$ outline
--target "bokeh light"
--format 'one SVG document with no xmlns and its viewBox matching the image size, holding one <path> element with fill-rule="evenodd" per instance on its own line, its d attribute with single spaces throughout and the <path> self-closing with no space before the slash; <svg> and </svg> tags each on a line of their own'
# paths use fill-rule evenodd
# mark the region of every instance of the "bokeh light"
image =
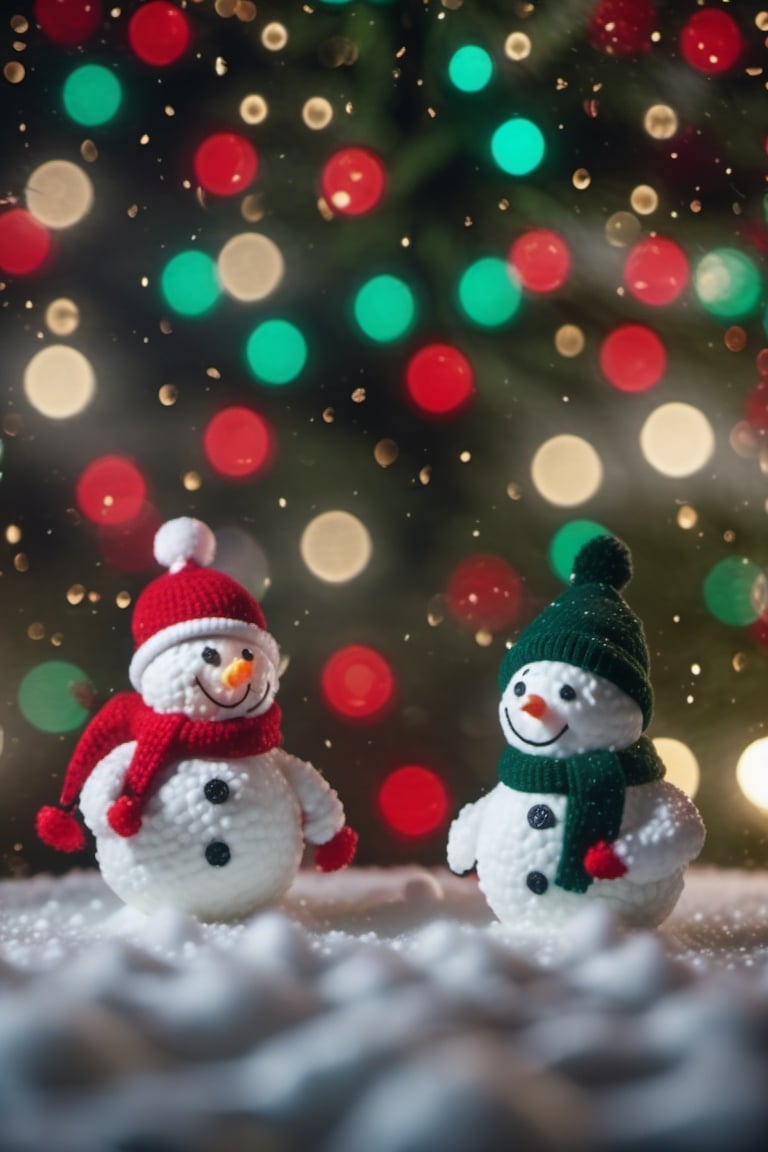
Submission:
<svg viewBox="0 0 768 1152">
<path fill-rule="evenodd" d="M 406 388 L 412 400 L 425 413 L 435 416 L 455 415 L 468 403 L 474 392 L 474 375 L 471 363 L 455 346 L 437 343 L 425 346 L 415 353 L 408 362 L 406 370 Z"/>
<path fill-rule="evenodd" d="M 324 97 L 315 96 L 307 99 L 302 107 L 302 119 L 307 128 L 314 131 L 325 129 L 331 122 L 334 114 L 332 104 Z"/>
<path fill-rule="evenodd" d="M 65 297 L 54 299 L 47 307 L 45 313 L 45 324 L 54 335 L 61 336 L 68 336 L 78 329 L 80 318 L 79 308 L 75 302 Z"/>
<path fill-rule="evenodd" d="M 507 36 L 504 43 L 504 51 L 506 56 L 513 61 L 520 61 L 526 59 L 530 56 L 532 49 L 532 43 L 528 35 L 519 31 L 514 31 Z"/>
<path fill-rule="evenodd" d="M 494 161 L 501 170 L 512 176 L 525 176 L 534 171 L 543 161 L 546 149 L 545 139 L 539 127 L 531 121 L 522 117 L 515 117 L 503 123 L 494 131 L 491 141 L 491 151 Z"/>
<path fill-rule="evenodd" d="M 269 111 L 269 107 L 265 98 L 257 93 L 250 93 L 241 100 L 239 107 L 239 113 L 244 122 L 250 125 L 262 123 L 266 118 Z"/>
<path fill-rule="evenodd" d="M 89 716 L 88 704 L 93 693 L 86 674 L 76 665 L 65 661 L 51 660 L 42 663 L 29 670 L 21 680 L 18 691 L 18 702 L 21 713 L 28 723 L 40 731 L 52 734 L 64 734 L 80 728 Z"/>
<path fill-rule="evenodd" d="M 703 582 L 702 593 L 708 611 L 720 622 L 733 626 L 746 626 L 758 619 L 766 606 L 766 579 L 764 571 L 758 564 L 744 556 L 728 556 L 717 563 L 709 570 Z"/>
<path fill-rule="evenodd" d="M 376 650 L 366 645 L 352 644 L 339 649 L 327 659 L 321 670 L 320 681 L 324 698 L 331 709 L 346 719 L 369 722 L 379 719 L 391 704 L 395 687 L 393 672 L 387 660 Z"/>
<path fill-rule="evenodd" d="M 579 355 L 584 349 L 586 342 L 584 332 L 579 326 L 572 324 L 564 324 L 556 331 L 554 341 L 556 349 L 560 355 L 566 358 L 573 358 Z"/>
<path fill-rule="evenodd" d="M 206 458 L 214 471 L 229 479 L 236 480 L 251 478 L 265 471 L 273 461 L 275 450 L 274 437 L 271 427 L 261 415 L 252 409 L 241 406 L 231 406 L 220 409 L 207 424 L 203 436 L 203 446 Z"/>
<path fill-rule="evenodd" d="M 81 44 L 94 35 L 103 19 L 102 0 L 67 0 L 66 4 L 59 0 L 34 0 L 34 18 L 44 35 L 53 41 L 71 47 Z"/>
<path fill-rule="evenodd" d="M 484 257 L 469 265 L 461 275 L 458 287 L 459 304 L 465 315 L 478 326 L 492 328 L 505 324 L 515 316 L 520 306 L 522 295 L 520 280 L 516 271 L 510 267 L 506 261 L 496 257 Z"/>
<path fill-rule="evenodd" d="M 734 248 L 719 248 L 704 255 L 695 265 L 693 282 L 696 295 L 703 308 L 716 317 L 728 320 L 740 319 L 751 315 L 758 307 L 762 290 L 761 276 L 756 264 L 745 254 Z"/>
<path fill-rule="evenodd" d="M 599 455 L 591 444 L 581 437 L 567 433 L 554 436 L 543 443 L 534 454 L 531 466 L 532 479 L 539 494 L 550 503 L 562 507 L 572 507 L 584 503 L 593 497 L 599 489 L 603 478 L 603 467 Z"/>
<path fill-rule="evenodd" d="M 223 289 L 237 300 L 248 302 L 263 299 L 275 290 L 283 278 L 285 267 L 281 251 L 270 238 L 259 233 L 245 232 L 231 237 L 220 251 L 217 262 L 218 277 Z"/>
<path fill-rule="evenodd" d="M 300 554 L 306 566 L 315 577 L 331 584 L 345 583 L 357 577 L 365 570 L 372 556 L 372 542 L 368 530 L 359 518 L 343 510 L 329 510 L 313 518 L 304 529 L 300 541 Z"/>
<path fill-rule="evenodd" d="M 133 460 L 119 455 L 105 455 L 92 461 L 83 469 L 76 483 L 76 499 L 79 510 L 91 522 L 100 525 L 114 526 L 127 524 L 137 518 L 143 509 L 147 493 L 147 485 L 143 474 Z"/>
<path fill-rule="evenodd" d="M 447 607 L 458 622 L 474 631 L 484 630 L 493 633 L 512 624 L 517 618 L 520 604 L 521 582 L 519 575 L 506 560 L 497 555 L 481 553 L 466 557 L 454 568 L 449 577 L 445 594 Z"/>
<path fill-rule="evenodd" d="M 370 149 L 358 147 L 348 147 L 338 151 L 327 160 L 322 170 L 320 183 L 323 197 L 332 210 L 346 216 L 364 215 L 376 207 L 384 194 L 386 179 L 384 166 L 380 158 Z"/>
<path fill-rule="evenodd" d="M 768 811 L 768 737 L 762 737 L 752 742 L 742 751 L 737 762 L 736 773 L 737 782 L 743 794 L 752 804 L 761 809 Z"/>
<path fill-rule="evenodd" d="M 700 781 L 700 770 L 699 761 L 690 747 L 679 739 L 668 737 L 653 737 L 653 744 L 657 753 L 664 764 L 666 769 L 665 777 L 667 781 L 680 789 L 690 798 L 694 798 L 698 790 Z"/>
<path fill-rule="evenodd" d="M 631 293 L 644 304 L 655 306 L 667 305 L 678 299 L 687 286 L 690 276 L 690 266 L 686 254 L 678 244 L 668 238 L 654 236 L 644 238 L 628 252 L 624 268 L 624 282 Z"/>
<path fill-rule="evenodd" d="M 656 104 L 648 108 L 643 119 L 643 125 L 646 132 L 654 139 L 665 140 L 671 139 L 677 132 L 679 125 L 677 113 L 671 106 L 664 104 Z"/>
<path fill-rule="evenodd" d="M 658 192 L 651 186 L 645 184 L 641 184 L 633 188 L 630 197 L 630 204 L 634 212 L 640 215 L 651 215 L 658 209 L 659 203 L 659 199 Z"/>
<path fill-rule="evenodd" d="M 378 809 L 385 823 L 399 836 L 409 839 L 417 839 L 431 835 L 443 827 L 449 814 L 449 798 L 445 783 L 435 771 L 420 765 L 404 765 L 391 772 L 381 784 L 378 794 Z"/>
<path fill-rule="evenodd" d="M 221 291 L 216 264 L 210 256 L 198 250 L 186 250 L 171 258 L 162 271 L 160 280 L 161 290 L 167 304 L 176 312 L 182 315 L 191 317 L 200 316 L 210 310 L 220 297 Z"/>
<path fill-rule="evenodd" d="M 0 271 L 16 276 L 27 275 L 35 272 L 43 266 L 51 248 L 51 240 L 48 230 L 25 209 L 15 208 L 0 214 Z"/>
<path fill-rule="evenodd" d="M 200 186 L 208 192 L 223 197 L 241 194 L 255 179 L 258 169 L 258 156 L 250 140 L 240 134 L 229 131 L 215 133 L 204 139 L 195 151 L 193 163 L 196 180 Z"/>
<path fill-rule="evenodd" d="M 485 49 L 478 45 L 466 44 L 455 51 L 449 60 L 448 71 L 449 79 L 456 88 L 464 92 L 471 93 L 480 91 L 487 86 L 493 74 L 493 62 L 491 57 Z"/>
<path fill-rule="evenodd" d="M 553 536 L 549 546 L 549 562 L 555 574 L 565 583 L 569 582 L 575 558 L 580 549 L 590 540 L 599 536 L 610 534 L 609 530 L 599 522 L 587 519 L 576 519 L 563 524 Z"/>
<path fill-rule="evenodd" d="M 600 350 L 600 367 L 606 379 L 617 390 L 625 392 L 642 392 L 654 387 L 662 378 L 666 369 L 667 355 L 662 341 L 652 329 L 640 324 L 621 325 L 608 334 L 603 341 Z"/>
<path fill-rule="evenodd" d="M 614 247 L 625 247 L 635 242 L 641 234 L 641 223 L 633 213 L 625 211 L 619 211 L 614 213 L 607 219 L 604 230 L 607 241 Z"/>
<path fill-rule="evenodd" d="M 269 559 L 262 545 L 247 531 L 235 524 L 216 529 L 216 568 L 231 576 L 250 591 L 257 600 L 262 600 L 267 592 L 271 582 Z"/>
<path fill-rule="evenodd" d="M 96 378 L 90 361 L 78 350 L 67 345 L 55 344 L 43 348 L 32 357 L 25 368 L 23 383 L 25 395 L 32 406 L 43 415 L 53 419 L 65 419 L 81 413 L 90 402 L 96 390 Z"/>
<path fill-rule="evenodd" d="M 270 319 L 261 323 L 250 333 L 246 345 L 246 358 L 248 366 L 253 375 L 268 385 L 283 385 L 295 379 L 303 369 L 307 358 L 307 344 L 302 332 L 292 323 L 283 319 Z"/>
<path fill-rule="evenodd" d="M 107 123 L 115 117 L 122 103 L 123 95 L 120 81 L 113 71 L 99 64 L 84 64 L 72 71 L 65 81 L 62 93 L 63 106 L 68 116 L 78 124 L 87 127 L 96 127 Z"/>
<path fill-rule="evenodd" d="M 99 524 L 98 529 L 98 539 L 99 549 L 104 561 L 112 567 L 122 572 L 136 573 L 150 570 L 156 563 L 154 556 L 154 537 L 161 524 L 161 518 L 155 507 L 146 501 L 136 516 L 126 523 L 116 525 L 110 524 Z"/>
<path fill-rule="evenodd" d="M 510 250 L 509 258 L 525 289 L 535 293 L 547 293 L 555 291 L 565 283 L 571 266 L 571 258 L 568 245 L 560 234 L 550 229 L 533 229 L 523 234 L 516 239 Z"/>
<path fill-rule="evenodd" d="M 180 8 L 166 0 L 150 0 L 135 11 L 130 19 L 128 27 L 128 39 L 133 52 L 145 63 L 156 66 L 166 66 L 178 60 L 187 49 L 190 39 L 190 29 L 186 16 Z"/>
<path fill-rule="evenodd" d="M 619 58 L 640 55 L 649 52 L 652 46 L 652 35 L 656 26 L 656 14 L 654 4 L 649 0 L 598 0 L 591 13 L 589 25 L 589 37 L 592 47 L 607 54 Z"/>
<path fill-rule="evenodd" d="M 400 278 L 387 274 L 380 274 L 366 281 L 356 293 L 353 303 L 354 318 L 362 332 L 371 339 L 380 343 L 387 343 L 401 338 L 407 334 L 413 326 L 416 310 L 414 295 L 409 285 Z"/>
<path fill-rule="evenodd" d="M 680 402 L 671 402 L 660 406 L 651 413 L 643 424 L 640 435 L 640 444 L 643 455 L 649 464 L 659 472 L 668 477 L 685 477 L 693 474 L 705 466 L 714 452 L 715 438 L 711 424 L 703 412 L 694 406 Z"/>
<path fill-rule="evenodd" d="M 695 13 L 684 24 L 680 34 L 680 50 L 687 63 L 697 70 L 709 75 L 716 75 L 729 71 L 737 62 L 745 46 L 740 29 L 734 18 L 725 10 L 709 7 Z"/>
<path fill-rule="evenodd" d="M 51 160 L 37 167 L 30 175 L 25 191 L 27 207 L 32 215 L 41 223 L 51 229 L 67 228 L 79 222 L 90 211 L 94 197 L 92 181 L 79 166 L 65 160 Z"/>
</svg>

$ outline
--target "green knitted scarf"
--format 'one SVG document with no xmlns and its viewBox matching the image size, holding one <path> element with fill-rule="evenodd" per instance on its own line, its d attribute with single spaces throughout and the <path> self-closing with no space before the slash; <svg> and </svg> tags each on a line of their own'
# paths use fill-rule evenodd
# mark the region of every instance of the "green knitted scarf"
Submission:
<svg viewBox="0 0 768 1152">
<path fill-rule="evenodd" d="M 584 892 L 593 881 L 582 865 L 586 851 L 600 841 L 613 842 L 618 836 L 623 815 L 626 787 L 646 783 L 664 777 L 665 768 L 649 738 L 642 736 L 634 745 L 618 751 L 597 750 L 559 759 L 526 754 L 511 746 L 504 748 L 499 761 L 499 777 L 502 783 L 517 791 L 568 795 L 562 850 L 554 882 L 568 891 Z"/>
</svg>

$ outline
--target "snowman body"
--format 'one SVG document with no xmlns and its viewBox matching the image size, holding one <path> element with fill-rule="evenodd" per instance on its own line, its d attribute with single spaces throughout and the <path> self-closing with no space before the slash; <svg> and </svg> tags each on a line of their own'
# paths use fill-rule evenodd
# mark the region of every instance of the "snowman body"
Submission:
<svg viewBox="0 0 768 1152">
<path fill-rule="evenodd" d="M 131 837 L 120 836 L 110 827 L 105 813 L 119 794 L 136 745 L 130 741 L 115 748 L 94 769 L 83 788 L 79 804 L 85 820 L 95 838 L 97 858 L 104 879 L 125 903 L 148 913 L 168 904 L 205 920 L 239 917 L 282 898 L 300 867 L 306 835 L 318 843 L 329 839 L 343 823 L 343 811 L 335 793 L 313 767 L 277 748 L 260 755 L 229 759 L 193 758 L 165 766 L 144 808 L 140 830 Z"/>
<path fill-rule="evenodd" d="M 697 809 L 684 793 L 662 778 L 625 788 L 620 832 L 609 848 L 622 874 L 612 879 L 594 878 L 584 893 L 563 888 L 555 880 L 563 848 L 569 801 L 568 794 L 519 790 L 502 782 L 477 802 L 465 805 L 449 829 L 448 862 L 453 871 L 464 872 L 477 865 L 478 883 L 493 911 L 502 923 L 523 931 L 554 931 L 593 899 L 605 900 L 626 925 L 653 927 L 669 915 L 683 889 L 685 865 L 701 851 L 705 831 Z M 499 705 L 500 724 L 509 744 L 530 759 L 533 772 L 538 758 L 583 760 L 587 771 L 590 751 L 620 752 L 634 744 L 642 734 L 643 720 L 638 704 L 612 682 L 563 661 L 540 660 L 524 666 L 508 683 Z"/>
</svg>

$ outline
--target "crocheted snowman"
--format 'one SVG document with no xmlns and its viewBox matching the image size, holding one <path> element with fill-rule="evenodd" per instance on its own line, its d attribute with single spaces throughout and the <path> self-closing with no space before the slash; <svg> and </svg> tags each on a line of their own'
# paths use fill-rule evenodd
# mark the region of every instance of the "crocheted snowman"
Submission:
<svg viewBox="0 0 768 1152">
<path fill-rule="evenodd" d="M 700 851 L 706 834 L 697 808 L 685 794 L 664 779 L 664 767 L 644 731 L 652 712 L 652 692 L 648 677 L 649 658 L 641 624 L 619 593 L 631 577 L 631 558 L 626 546 L 610 535 L 588 541 L 576 557 L 570 586 L 530 624 L 506 655 L 500 669 L 500 722 L 508 747 L 501 753 L 498 786 L 461 810 L 449 831 L 448 864 L 459 873 L 477 866 L 478 882 L 492 910 L 505 925 L 532 931 L 555 929 L 592 900 L 606 900 L 626 925 L 651 927 L 660 923 L 673 908 L 683 888 L 685 867 Z"/>
<path fill-rule="evenodd" d="M 280 710 L 274 699 L 278 688 L 279 651 L 256 600 L 232 578 L 209 567 L 215 556 L 214 534 L 200 521 L 183 518 L 164 523 L 155 537 L 155 557 L 169 571 L 150 583 L 138 597 L 132 620 L 135 650 L 128 673 L 135 692 L 118 693 L 96 714 L 80 738 L 64 779 L 59 808 L 45 807 L 38 813 L 37 828 L 42 841 L 63 851 L 84 848 L 85 836 L 73 813 L 77 801 L 96 842 L 97 859 L 104 878 L 124 902 L 147 913 L 167 904 L 207 920 L 240 916 L 281 898 L 297 874 L 306 842 L 317 846 L 316 863 L 323 871 L 345 866 L 354 854 L 357 835 L 345 825 L 341 801 L 314 767 L 281 749 Z"/>
</svg>

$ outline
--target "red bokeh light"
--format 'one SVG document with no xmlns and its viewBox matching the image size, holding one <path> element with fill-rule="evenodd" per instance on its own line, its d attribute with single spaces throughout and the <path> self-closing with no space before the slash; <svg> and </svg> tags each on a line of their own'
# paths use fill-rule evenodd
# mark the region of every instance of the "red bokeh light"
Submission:
<svg viewBox="0 0 768 1152">
<path fill-rule="evenodd" d="M 51 249 L 51 239 L 48 230 L 28 212 L 24 209 L 14 208 L 0 215 L 0 270 L 10 275 L 25 275 L 37 271 L 44 263 Z"/>
<path fill-rule="evenodd" d="M 474 630 L 483 629 L 493 632 L 510 625 L 517 617 L 520 605 L 521 587 L 520 577 L 504 559 L 496 555 L 480 553 L 466 558 L 459 563 L 450 575 L 446 590 L 446 603 L 451 613 L 461 624 Z"/>
<path fill-rule="evenodd" d="M 128 39 L 133 52 L 145 63 L 157 66 L 169 65 L 179 59 L 187 49 L 190 39 L 190 28 L 185 14 L 175 5 L 165 0 L 151 0 L 133 13 L 128 26 Z"/>
<path fill-rule="evenodd" d="M 265 470 L 272 462 L 274 452 L 273 433 L 266 420 L 250 408 L 234 406 L 220 410 L 209 422 L 204 432 L 203 443 L 205 454 L 211 467 L 223 476 L 233 479 L 251 477 Z"/>
<path fill-rule="evenodd" d="M 352 216 L 361 215 L 371 211 L 379 202 L 385 189 L 385 170 L 381 159 L 367 148 L 349 147 L 336 152 L 326 163 L 321 173 L 321 188 L 323 196 L 331 208 L 339 214 Z"/>
<path fill-rule="evenodd" d="M 656 26 L 656 10 L 651 0 L 600 0 L 593 9 L 589 25 L 589 37 L 591 45 L 598 50 L 619 58 L 649 52 L 652 46 L 651 36 Z"/>
<path fill-rule="evenodd" d="M 107 455 L 93 460 L 81 473 L 76 486 L 76 501 L 81 513 L 92 522 L 104 526 L 116 526 L 128 524 L 139 516 L 144 506 L 147 490 L 144 476 L 132 460 L 118 455 Z"/>
<path fill-rule="evenodd" d="M 687 63 L 692 67 L 707 74 L 719 74 L 730 70 L 737 62 L 743 50 L 744 43 L 739 26 L 730 14 L 721 9 L 705 8 L 693 14 L 683 27 L 680 36 L 680 50 Z"/>
<path fill-rule="evenodd" d="M 666 369 L 667 357 L 665 348 L 660 338 L 650 329 L 642 325 L 622 325 L 614 330 L 604 339 L 600 352 L 600 366 L 608 382 L 619 391 L 630 392 L 642 392 L 654 387 L 661 379 Z"/>
<path fill-rule="evenodd" d="M 417 765 L 406 765 L 395 770 L 385 779 L 380 788 L 378 796 L 379 811 L 390 828 L 404 838 L 418 838 L 430 835 L 443 826 L 449 812 L 449 799 L 445 783 L 437 773 L 430 769 Z"/>
<path fill-rule="evenodd" d="M 690 277 L 690 266 L 687 256 L 680 246 L 672 240 L 661 237 L 645 237 L 628 252 L 624 270 L 625 284 L 632 294 L 643 303 L 654 306 L 662 306 L 673 302 L 684 292 Z"/>
<path fill-rule="evenodd" d="M 362 645 L 350 645 L 336 651 L 326 662 L 321 672 L 321 687 L 326 700 L 331 709 L 348 719 L 370 721 L 379 717 L 391 703 L 395 687 L 393 673 L 387 661 L 375 649 Z"/>
<path fill-rule="evenodd" d="M 243 192 L 255 178 L 258 170 L 258 157 L 255 149 L 248 139 L 235 132 L 221 132 L 207 137 L 199 146 L 194 157 L 194 168 L 197 181 L 207 191 L 219 196 L 232 196 Z"/>
<path fill-rule="evenodd" d="M 70 46 L 79 45 L 92 36 L 98 28 L 102 19 L 102 0 L 35 0 L 34 11 L 34 19 L 45 36 L 57 43 Z"/>
<path fill-rule="evenodd" d="M 510 249 L 509 258 L 510 262 L 517 272 L 524 288 L 531 292 L 542 293 L 552 292 L 561 287 L 567 278 L 571 264 L 570 251 L 564 239 L 557 232 L 547 229 L 534 229 L 519 236 Z"/>
<path fill-rule="evenodd" d="M 469 401 L 474 391 L 474 373 L 468 360 L 456 347 L 444 344 L 431 344 L 422 348 L 410 359 L 406 371 L 406 388 L 414 403 L 425 412 L 438 416 L 455 413 Z"/>
<path fill-rule="evenodd" d="M 745 407 L 745 418 L 753 432 L 764 437 L 768 432 L 768 378 L 761 378 L 748 394 Z"/>
<path fill-rule="evenodd" d="M 143 572 L 155 565 L 154 552 L 154 537 L 162 522 L 161 517 L 152 504 L 145 503 L 135 519 L 124 525 L 112 526 L 99 526 L 98 542 L 102 557 L 111 566 L 123 572 Z"/>
</svg>

